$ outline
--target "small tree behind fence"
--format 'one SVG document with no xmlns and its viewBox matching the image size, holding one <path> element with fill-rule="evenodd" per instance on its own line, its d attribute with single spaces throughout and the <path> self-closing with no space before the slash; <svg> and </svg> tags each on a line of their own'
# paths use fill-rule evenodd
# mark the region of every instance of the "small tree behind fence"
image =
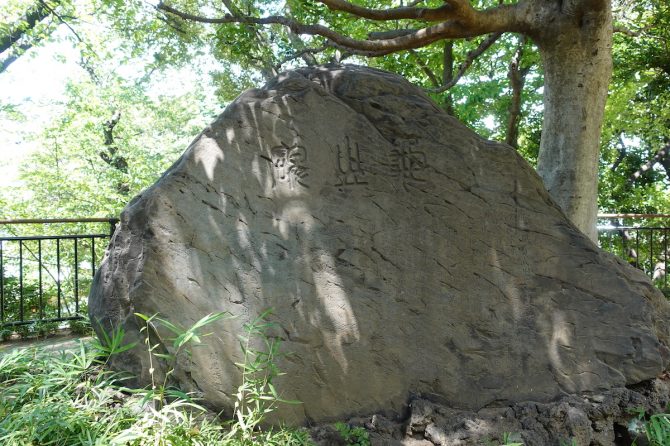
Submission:
<svg viewBox="0 0 670 446">
<path fill-rule="evenodd" d="M 22 326 L 78 320 L 85 317 L 87 310 L 87 297 L 94 276 L 117 219 L 84 219 L 38 220 L 10 220 L 0 221 L 0 328 L 7 330 L 26 331 Z"/>
</svg>

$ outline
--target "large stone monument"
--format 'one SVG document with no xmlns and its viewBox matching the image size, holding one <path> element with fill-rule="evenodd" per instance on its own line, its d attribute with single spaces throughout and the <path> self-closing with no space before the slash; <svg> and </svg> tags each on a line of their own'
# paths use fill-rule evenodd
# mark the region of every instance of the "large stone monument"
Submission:
<svg viewBox="0 0 670 446">
<path fill-rule="evenodd" d="M 437 107 L 424 93 L 398 76 L 368 68 L 339 66 L 300 69 L 280 76 L 263 88 L 245 92 L 197 139 L 159 181 L 127 205 L 90 295 L 90 314 L 100 330 L 122 325 L 129 341 L 143 337 L 135 312 L 154 314 L 187 327 L 210 312 L 228 311 L 237 317 L 212 325 L 204 346 L 193 349 L 192 358 L 178 362 L 175 377 L 185 390 L 199 392 L 211 407 L 230 410 L 241 375 L 234 363 L 242 359 L 238 339 L 242 325 L 269 308 L 278 327 L 269 335 L 281 337 L 283 351 L 292 353 L 278 362 L 285 373 L 276 384 L 286 398 L 301 400 L 303 404 L 280 407 L 279 416 L 291 423 L 326 421 L 383 410 L 400 410 L 411 395 L 422 395 L 464 411 L 528 400 L 544 402 L 569 394 L 595 393 L 653 378 L 665 369 L 669 360 L 669 305 L 641 272 L 599 249 L 570 223 L 550 198 L 535 171 L 510 147 L 483 139 Z M 142 345 L 114 360 L 114 367 L 132 371 L 142 383 L 148 379 L 149 360 Z"/>
</svg>

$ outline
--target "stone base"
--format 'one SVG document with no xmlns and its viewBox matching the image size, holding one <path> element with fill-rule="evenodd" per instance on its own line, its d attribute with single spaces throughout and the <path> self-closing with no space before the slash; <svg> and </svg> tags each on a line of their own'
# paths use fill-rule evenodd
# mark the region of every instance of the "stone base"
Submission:
<svg viewBox="0 0 670 446">
<path fill-rule="evenodd" d="M 411 401 L 406 414 L 394 418 L 388 414 L 348 420 L 351 426 L 364 426 L 369 432 L 372 445 L 387 446 L 476 445 L 501 445 L 505 436 L 508 442 L 521 443 L 525 446 L 576 445 L 580 446 L 631 445 L 634 441 L 637 446 L 647 445 L 642 423 L 637 421 L 639 412 L 643 410 L 646 415 L 665 412 L 670 399 L 670 380 L 668 376 L 663 377 L 626 388 L 617 388 L 598 394 L 577 396 L 572 394 L 550 403 L 525 402 L 487 407 L 476 412 L 456 410 L 423 398 L 416 398 Z M 318 446 L 333 446 L 346 444 L 332 426 L 325 425 L 312 428 L 311 433 Z"/>
</svg>

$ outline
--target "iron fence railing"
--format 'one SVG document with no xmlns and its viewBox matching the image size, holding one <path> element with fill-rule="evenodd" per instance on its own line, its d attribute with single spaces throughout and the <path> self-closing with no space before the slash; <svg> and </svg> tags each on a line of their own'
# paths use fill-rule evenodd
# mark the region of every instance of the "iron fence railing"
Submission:
<svg viewBox="0 0 670 446">
<path fill-rule="evenodd" d="M 86 310 L 86 300 L 93 277 L 102 257 L 101 252 L 106 245 L 119 220 L 111 218 L 90 218 L 86 219 L 48 219 L 0 220 L 0 327 L 13 327 L 42 322 L 59 322 L 81 319 Z M 670 281 L 667 276 L 670 241 L 670 215 L 652 214 L 601 214 L 598 229 L 600 246 L 647 273 L 656 286 L 668 293 Z M 44 225 L 68 225 L 69 229 L 47 230 Z M 108 231 L 90 231 L 91 225 L 107 225 Z M 32 228 L 32 234 L 26 235 L 24 230 L 18 228 Z M 43 235 L 50 231 L 54 235 Z"/>
<path fill-rule="evenodd" d="M 86 298 L 96 270 L 102 257 L 101 252 L 105 247 L 118 220 L 114 219 L 90 218 L 86 219 L 50 219 L 0 220 L 0 327 L 13 327 L 38 323 L 56 323 L 83 318 L 86 310 Z M 90 229 L 100 229 L 101 224 L 108 224 L 109 231 L 96 231 Z M 48 231 L 43 225 L 51 225 Z M 50 231 L 54 235 L 42 235 Z M 59 225 L 57 229 L 53 228 L 55 224 Z M 26 231 L 34 234 L 25 235 Z"/>
<path fill-rule="evenodd" d="M 602 248 L 618 256 L 632 265 L 644 271 L 652 280 L 656 286 L 668 294 L 670 281 L 667 275 L 668 259 L 670 255 L 670 215 L 664 214 L 602 214 L 598 225 L 599 243 Z"/>
</svg>

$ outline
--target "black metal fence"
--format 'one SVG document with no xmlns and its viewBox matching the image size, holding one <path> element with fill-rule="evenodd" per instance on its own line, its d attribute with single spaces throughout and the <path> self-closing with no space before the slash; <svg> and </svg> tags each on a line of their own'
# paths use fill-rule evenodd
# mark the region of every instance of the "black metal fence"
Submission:
<svg viewBox="0 0 670 446">
<path fill-rule="evenodd" d="M 604 214 L 599 216 L 599 222 L 598 229 L 600 246 L 605 250 L 613 253 L 637 268 L 641 269 L 651 278 L 655 285 L 667 294 L 670 290 L 667 272 L 670 242 L 670 215 L 660 214 Z"/>
<path fill-rule="evenodd" d="M 12 328 L 39 323 L 58 323 L 73 320 L 82 319 L 86 311 L 86 298 L 103 252 L 118 220 L 112 219 L 89 218 L 85 219 L 13 220 L 0 220 L 0 328 Z M 39 235 L 50 231 L 55 235 Z"/>
<path fill-rule="evenodd" d="M 86 311 L 86 297 L 105 247 L 119 220 L 106 218 L 82 219 L 18 220 L 0 220 L 0 328 L 15 327 L 38 323 L 56 323 L 83 318 Z M 670 215 L 646 214 L 605 214 L 599 216 L 599 241 L 601 247 L 647 273 L 657 287 L 668 293 L 670 282 L 667 276 L 667 271 L 670 243 Z M 55 235 L 43 235 L 50 231 Z"/>
</svg>

